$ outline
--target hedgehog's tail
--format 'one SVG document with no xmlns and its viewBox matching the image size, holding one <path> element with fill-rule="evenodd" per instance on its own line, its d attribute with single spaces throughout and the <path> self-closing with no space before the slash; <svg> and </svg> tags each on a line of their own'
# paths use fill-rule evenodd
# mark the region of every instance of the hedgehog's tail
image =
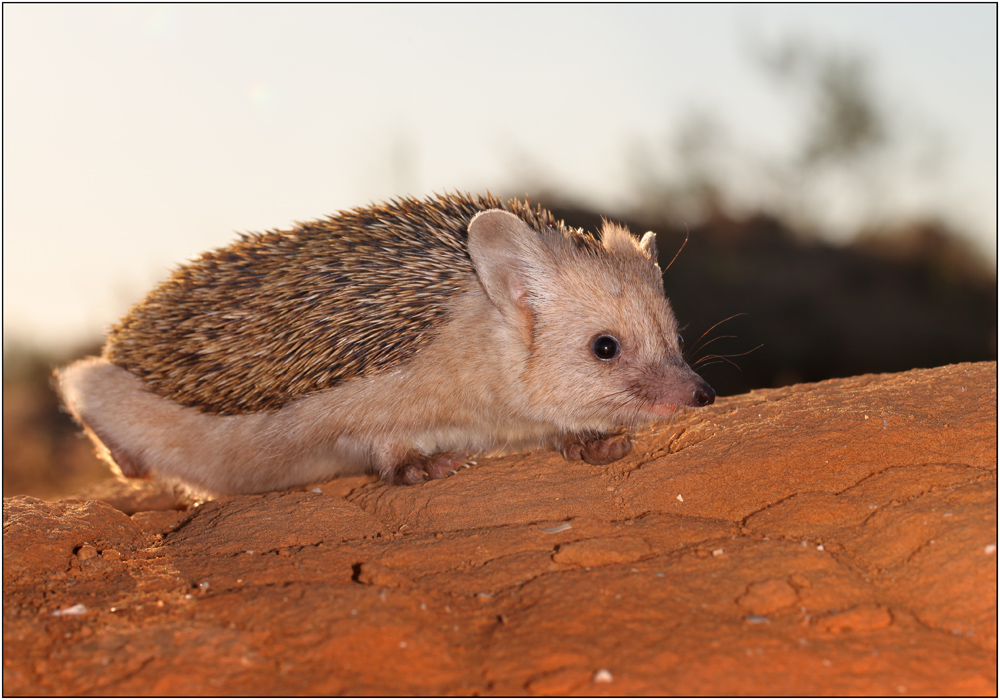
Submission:
<svg viewBox="0 0 1000 700">
<path fill-rule="evenodd" d="M 229 416 L 209 414 L 179 404 L 147 390 L 139 378 L 105 359 L 92 357 L 84 359 L 56 372 L 59 391 L 66 405 L 96 446 L 98 455 L 125 477 L 148 478 L 154 475 L 184 482 L 213 492 L 230 493 L 252 493 L 287 486 L 301 451 L 291 434 L 275 445 L 274 414 L 260 413 Z"/>
</svg>

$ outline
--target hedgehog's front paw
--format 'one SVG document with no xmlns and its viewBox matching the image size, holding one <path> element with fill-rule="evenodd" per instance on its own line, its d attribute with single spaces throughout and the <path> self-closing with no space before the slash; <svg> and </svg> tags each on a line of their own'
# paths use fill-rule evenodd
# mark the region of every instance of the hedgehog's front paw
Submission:
<svg viewBox="0 0 1000 700">
<path fill-rule="evenodd" d="M 413 485 L 423 483 L 430 480 L 443 478 L 457 472 L 459 468 L 468 467 L 471 462 L 464 456 L 451 453 L 441 453 L 429 456 L 411 453 L 406 460 L 397 465 L 387 474 L 383 474 L 383 480 L 396 485 Z"/>
<path fill-rule="evenodd" d="M 568 435 L 560 447 L 561 452 L 566 460 L 571 461 L 582 460 L 593 465 L 604 465 L 622 459 L 631 451 L 633 444 L 631 436 L 626 434 L 607 437 L 598 437 L 582 435 Z"/>
</svg>

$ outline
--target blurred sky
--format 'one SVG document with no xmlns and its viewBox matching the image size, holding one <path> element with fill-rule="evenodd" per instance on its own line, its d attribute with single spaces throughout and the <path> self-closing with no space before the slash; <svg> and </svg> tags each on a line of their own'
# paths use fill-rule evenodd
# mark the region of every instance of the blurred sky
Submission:
<svg viewBox="0 0 1000 700">
<path fill-rule="evenodd" d="M 629 149 L 656 153 L 692 110 L 711 115 L 760 151 L 787 152 L 797 115 L 752 58 L 753 49 L 793 37 L 866 56 L 880 97 L 947 154 L 923 188 L 901 184 L 886 199 L 903 217 L 939 212 L 996 264 L 997 9 L 995 5 L 514 5 L 430 6 L 256 5 L 5 5 L 3 9 L 3 340 L 55 346 L 95 339 L 176 264 L 234 239 L 234 231 L 265 231 L 400 194 L 458 190 L 520 193 L 545 185 L 599 210 L 620 211 L 632 201 Z"/>
</svg>

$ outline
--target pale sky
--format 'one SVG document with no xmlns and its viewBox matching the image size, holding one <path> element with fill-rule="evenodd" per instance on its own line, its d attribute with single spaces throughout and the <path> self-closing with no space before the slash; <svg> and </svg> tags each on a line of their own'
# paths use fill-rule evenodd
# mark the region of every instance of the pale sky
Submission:
<svg viewBox="0 0 1000 700">
<path fill-rule="evenodd" d="M 902 116 L 901 124 L 940 143 L 948 157 L 921 186 L 904 173 L 886 179 L 885 213 L 905 217 L 936 212 L 967 236 L 996 265 L 997 50 L 995 5 L 719 5 L 373 6 L 311 5 L 3 5 L 3 276 L 4 344 L 17 340 L 52 346 L 93 340 L 177 264 L 234 239 L 235 232 L 277 228 L 397 195 L 457 190 L 523 193 L 544 184 L 608 214 L 633 201 L 629 148 L 657 152 L 693 110 L 709 115 L 758 153 L 787 153 L 797 124 L 789 103 L 751 60 L 751 47 L 794 37 L 867 56 L 879 95 Z M 829 221 L 853 221 L 851 207 L 830 204 Z M 760 194 L 750 181 L 734 183 L 751 205 Z"/>
</svg>

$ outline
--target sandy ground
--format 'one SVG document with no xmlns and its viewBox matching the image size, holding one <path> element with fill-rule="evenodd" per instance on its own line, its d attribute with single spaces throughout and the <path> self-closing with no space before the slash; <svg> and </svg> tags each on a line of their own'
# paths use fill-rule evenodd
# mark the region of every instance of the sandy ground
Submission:
<svg viewBox="0 0 1000 700">
<path fill-rule="evenodd" d="M 377 694 L 586 694 L 996 695 L 997 363 L 981 363 L 800 385 L 722 399 L 708 409 L 687 412 L 641 435 L 628 458 L 605 468 L 566 462 L 552 452 L 487 460 L 457 475 L 418 487 L 388 487 L 361 476 L 263 496 L 221 498 L 200 504 L 161 484 L 108 482 L 75 499 L 51 502 L 20 496 L 4 499 L 4 694 Z"/>
</svg>

